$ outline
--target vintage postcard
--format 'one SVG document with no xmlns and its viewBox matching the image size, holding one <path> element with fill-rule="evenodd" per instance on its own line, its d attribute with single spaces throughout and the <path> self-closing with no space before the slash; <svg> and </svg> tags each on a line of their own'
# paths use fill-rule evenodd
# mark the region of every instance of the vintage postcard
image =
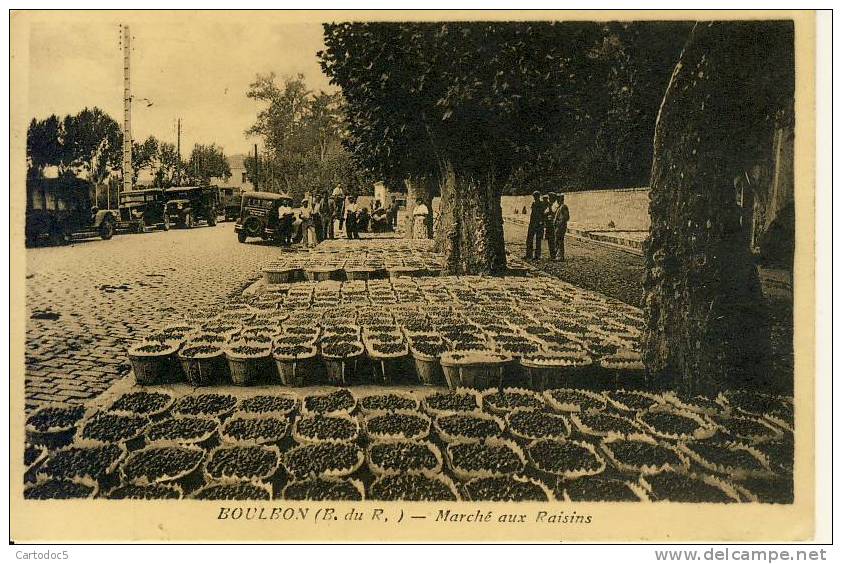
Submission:
<svg viewBox="0 0 842 564">
<path fill-rule="evenodd" d="M 548 542 L 805 541 L 815 536 L 816 459 L 814 406 L 815 14 L 807 11 L 556 12 L 32 11 L 11 11 L 11 541 L 24 542 Z"/>
</svg>

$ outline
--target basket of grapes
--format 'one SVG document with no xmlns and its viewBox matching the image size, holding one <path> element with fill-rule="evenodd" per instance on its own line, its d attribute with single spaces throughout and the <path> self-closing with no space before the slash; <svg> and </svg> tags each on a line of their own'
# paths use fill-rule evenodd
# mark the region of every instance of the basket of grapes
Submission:
<svg viewBox="0 0 842 564">
<path fill-rule="evenodd" d="M 221 479 L 208 482 L 193 493 L 190 498 L 194 500 L 217 501 L 225 500 L 236 501 L 267 501 L 272 499 L 272 488 L 270 484 L 255 482 L 248 480 L 226 479 Z"/>
<path fill-rule="evenodd" d="M 175 356 L 182 342 L 167 341 L 163 342 L 145 341 L 129 348 L 127 353 L 133 369 L 136 381 L 139 385 L 154 385 L 178 381 L 180 374 L 175 361 Z"/>
<path fill-rule="evenodd" d="M 90 412 L 80 424 L 79 438 L 93 443 L 102 444 L 120 443 L 125 445 L 128 450 L 135 450 L 144 444 L 143 434 L 150 421 L 148 417 L 141 415 L 122 415 L 105 411 L 94 410 Z"/>
<path fill-rule="evenodd" d="M 174 416 L 151 424 L 145 431 L 145 439 L 147 443 L 154 443 L 164 441 L 187 445 L 194 445 L 206 448 L 213 446 L 218 438 L 217 433 L 218 422 L 215 418 L 192 416 Z"/>
<path fill-rule="evenodd" d="M 506 416 L 506 423 L 510 434 L 523 443 L 545 438 L 563 439 L 569 436 L 571 431 L 569 421 L 563 416 L 536 410 L 519 408 L 509 412 Z"/>
<path fill-rule="evenodd" d="M 229 365 L 226 360 L 225 348 L 215 344 L 190 341 L 178 352 L 178 359 L 187 382 L 196 386 L 203 386 L 221 384 L 230 381 Z"/>
<path fill-rule="evenodd" d="M 99 491 L 99 486 L 96 481 L 86 478 L 76 478 L 66 479 L 49 478 L 35 482 L 25 487 L 23 493 L 24 499 L 37 500 L 64 499 L 88 499 L 96 497 Z"/>
<path fill-rule="evenodd" d="M 311 444 L 329 441 L 343 441 L 352 442 L 358 439 L 360 431 L 360 426 L 357 419 L 340 412 L 331 415 L 315 414 L 302 416 L 297 419 L 292 430 L 292 437 L 299 444 Z"/>
<path fill-rule="evenodd" d="M 105 497 L 112 500 L 171 500 L 182 499 L 183 495 L 182 488 L 174 484 L 153 484 L 145 485 L 123 484 L 115 487 L 109 491 Z"/>
<path fill-rule="evenodd" d="M 330 392 L 309 395 L 304 397 L 302 404 L 302 414 L 306 415 L 315 414 L 329 415 L 340 413 L 351 414 L 356 407 L 357 401 L 348 388 L 341 388 Z"/>
<path fill-rule="evenodd" d="M 363 501 L 365 497 L 364 485 L 358 480 L 347 478 L 325 478 L 313 477 L 289 482 L 284 488 L 282 492 L 283 499 L 293 501 Z"/>
<path fill-rule="evenodd" d="M 172 409 L 173 414 L 178 415 L 187 415 L 200 416 L 223 419 L 229 415 L 234 409 L 237 404 L 237 398 L 229 394 L 205 393 L 190 395 L 184 396 L 175 403 Z"/>
<path fill-rule="evenodd" d="M 372 412 L 363 417 L 363 428 L 371 441 L 413 440 L 425 439 L 429 434 L 431 426 L 431 421 L 429 417 L 416 411 L 404 410 L 396 410 L 385 412 Z"/>
<path fill-rule="evenodd" d="M 472 479 L 463 486 L 466 500 L 473 501 L 518 502 L 543 502 L 554 501 L 554 496 L 551 490 L 541 481 L 531 477 L 520 475 L 508 475 L 504 476 L 479 477 Z"/>
<path fill-rule="evenodd" d="M 348 442 L 329 441 L 312 444 L 306 444 L 295 447 L 285 453 L 283 460 L 284 467 L 293 480 L 304 479 L 314 476 L 325 478 L 349 476 L 359 469 L 365 461 L 364 453 L 356 444 Z"/>
<path fill-rule="evenodd" d="M 492 415 L 477 411 L 478 412 L 453 413 L 436 417 L 433 424 L 439 438 L 445 443 L 479 441 L 494 437 L 501 437 L 505 428 L 504 421 Z"/>
<path fill-rule="evenodd" d="M 233 341 L 225 350 L 225 354 L 231 375 L 231 380 L 234 385 L 243 386 L 250 386 L 262 381 L 270 381 L 275 370 L 271 355 L 271 347 L 266 344 L 249 341 Z"/>
<path fill-rule="evenodd" d="M 261 394 L 241 399 L 237 405 L 237 411 L 246 414 L 271 414 L 280 417 L 289 417 L 295 411 L 298 406 L 298 399 L 291 395 L 284 393 L 279 393 L 270 395 Z"/>
<path fill-rule="evenodd" d="M 123 394 L 114 400 L 108 407 L 108 411 L 114 413 L 121 415 L 140 415 L 148 417 L 153 421 L 158 420 L 165 416 L 167 412 L 172 406 L 175 400 L 174 396 L 170 392 L 157 391 L 153 392 L 147 391 L 137 391 Z"/>
<path fill-rule="evenodd" d="M 275 414 L 256 414 L 240 413 L 229 418 L 220 428 L 220 437 L 225 444 L 252 445 L 277 444 L 288 434 L 289 424 L 286 417 Z"/>
<path fill-rule="evenodd" d="M 37 481 L 52 479 L 68 480 L 79 478 L 92 480 L 102 485 L 115 475 L 117 469 L 127 455 L 126 446 L 119 444 L 101 444 L 82 441 L 54 450 L 44 463 L 39 468 L 36 475 Z"/>
<path fill-rule="evenodd" d="M 638 412 L 636 416 L 637 420 L 643 429 L 652 435 L 666 439 L 683 441 L 707 439 L 716 433 L 716 426 L 705 417 L 688 411 L 680 411 L 670 406 L 654 406 L 646 410 Z"/>
<path fill-rule="evenodd" d="M 176 483 L 183 486 L 192 476 L 197 475 L 201 464 L 205 457 L 205 451 L 198 447 L 190 445 L 183 445 L 171 442 L 162 441 L 147 446 L 140 450 L 130 453 L 120 466 L 120 474 L 124 483 L 138 485 L 146 485 L 162 483 Z"/>
<path fill-rule="evenodd" d="M 361 341 L 344 341 L 329 344 L 321 343 L 321 352 L 327 373 L 327 377 L 329 382 L 335 385 L 344 385 L 352 379 L 357 371 L 357 365 L 364 352 L 364 347 Z"/>
<path fill-rule="evenodd" d="M 27 418 L 25 427 L 27 442 L 52 448 L 63 446 L 71 442 L 76 432 L 78 424 L 85 415 L 85 408 L 81 406 L 70 406 L 62 404 L 45 404 L 37 409 Z"/>
<path fill-rule="evenodd" d="M 675 471 L 680 472 L 689 470 L 689 462 L 687 456 L 679 449 L 672 445 L 665 442 L 660 442 L 648 435 L 642 434 L 625 438 L 614 436 L 605 438 L 600 444 L 600 448 L 612 465 L 619 471 L 641 475 L 649 475 L 667 471 Z"/>
<path fill-rule="evenodd" d="M 599 474 L 605 469 L 606 465 L 604 460 L 590 443 L 565 439 L 539 439 L 529 444 L 525 450 L 531 464 L 539 471 L 545 474 L 566 479 L 570 479 Z"/>
<path fill-rule="evenodd" d="M 447 462 L 454 476 L 459 480 L 466 481 L 476 478 L 484 477 L 507 476 L 521 473 L 526 467 L 526 458 L 522 449 L 513 441 L 496 437 L 491 437 L 480 441 L 461 441 L 448 444 L 446 448 Z"/>
<path fill-rule="evenodd" d="M 311 380 L 315 372 L 318 349 L 313 345 L 302 344 L 294 345 L 286 345 L 278 344 L 277 339 L 272 354 L 282 383 L 287 386 L 294 387 L 303 386 L 307 380 Z"/>
<path fill-rule="evenodd" d="M 498 388 L 494 388 L 486 390 L 481 393 L 482 409 L 496 415 L 503 416 L 515 409 L 543 409 L 545 404 L 540 394 L 533 391 L 521 388 L 512 387 L 508 387 L 501 390 Z"/>
<path fill-rule="evenodd" d="M 418 473 L 427 474 L 437 474 L 441 471 L 443 463 L 441 452 L 437 446 L 427 441 L 401 440 L 391 440 L 387 441 L 375 441 L 370 444 L 366 453 L 366 459 L 368 467 L 375 476 Z"/>
<path fill-rule="evenodd" d="M 420 408 L 420 403 L 418 399 L 408 393 L 398 392 L 387 392 L 367 395 L 360 398 L 359 402 L 360 412 L 365 415 L 376 412 L 393 411 L 401 411 L 405 410 L 416 411 Z"/>
<path fill-rule="evenodd" d="M 204 469 L 206 482 L 217 480 L 246 480 L 252 482 L 267 482 L 276 474 L 282 457 L 279 450 L 276 446 L 238 444 L 234 445 L 223 444 L 212 451 L 208 454 Z"/>
<path fill-rule="evenodd" d="M 446 380 L 451 388 L 462 387 L 484 390 L 490 388 L 501 387 L 505 369 L 513 360 L 510 355 L 483 350 L 468 350 L 464 351 L 451 351 L 441 354 L 440 361 L 444 371 Z"/>
<path fill-rule="evenodd" d="M 444 474 L 430 475 L 422 473 L 412 474 L 391 474 L 378 477 L 369 487 L 367 499 L 371 500 L 386 501 L 459 501 L 460 497 L 456 488 L 451 479 Z"/>
</svg>

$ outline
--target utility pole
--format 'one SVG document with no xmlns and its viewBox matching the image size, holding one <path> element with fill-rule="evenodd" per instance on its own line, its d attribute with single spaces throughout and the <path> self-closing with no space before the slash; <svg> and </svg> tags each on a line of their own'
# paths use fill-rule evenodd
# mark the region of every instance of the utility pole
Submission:
<svg viewBox="0 0 842 564">
<path fill-rule="evenodd" d="M 123 148 L 122 171 L 123 175 L 122 184 L 122 192 L 129 192 L 133 189 L 132 182 L 133 178 L 132 159 L 131 111 L 131 103 L 132 99 L 130 77 L 130 65 L 131 39 L 130 30 L 128 25 L 124 25 L 122 31 L 123 63 L 124 67 L 123 96 L 124 105 L 123 124 Z M 120 200 L 120 190 L 118 187 L 117 202 L 118 207 Z"/>
<path fill-rule="evenodd" d="M 178 118 L 177 123 L 177 168 L 176 183 L 179 187 L 181 184 L 181 153 L 180 149 L 181 131 L 181 118 Z"/>
<path fill-rule="evenodd" d="M 255 191 L 259 190 L 258 189 L 259 175 L 260 168 L 258 152 L 257 144 L 254 144 L 254 148 L 255 170 L 255 176 L 254 181 Z"/>
</svg>

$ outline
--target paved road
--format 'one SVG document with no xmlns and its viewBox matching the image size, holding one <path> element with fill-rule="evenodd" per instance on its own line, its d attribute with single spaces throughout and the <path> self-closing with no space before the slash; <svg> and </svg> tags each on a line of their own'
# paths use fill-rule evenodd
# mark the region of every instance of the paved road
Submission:
<svg viewBox="0 0 842 564">
<path fill-rule="evenodd" d="M 26 411 L 46 402 L 80 403 L 99 394 L 130 370 L 124 351 L 152 324 L 206 304 L 219 302 L 259 276 L 259 267 L 280 252 L 278 248 L 258 243 L 238 244 L 231 222 L 211 227 L 116 236 L 110 241 L 95 240 L 79 241 L 68 247 L 44 247 L 27 250 L 26 300 L 27 321 L 26 344 Z"/>
<path fill-rule="evenodd" d="M 565 243 L 566 260 L 562 262 L 549 261 L 547 241 L 543 241 L 542 260 L 534 264 L 565 281 L 589 290 L 595 291 L 637 307 L 642 307 L 643 258 L 636 255 L 593 242 L 580 241 L 568 236 Z M 524 256 L 527 228 L 524 224 L 510 220 L 506 220 L 504 233 L 508 250 L 518 256 Z"/>
</svg>

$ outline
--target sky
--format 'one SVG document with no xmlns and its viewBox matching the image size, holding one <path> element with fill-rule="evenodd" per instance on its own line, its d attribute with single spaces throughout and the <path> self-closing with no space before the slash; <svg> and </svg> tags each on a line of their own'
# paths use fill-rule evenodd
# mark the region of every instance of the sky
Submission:
<svg viewBox="0 0 842 564">
<path fill-rule="evenodd" d="M 176 118 L 182 119 L 182 153 L 186 155 L 195 143 L 222 145 L 227 155 L 248 152 L 259 139 L 247 137 L 244 132 L 255 120 L 261 104 L 246 97 L 248 87 L 258 73 L 275 72 L 279 77 L 302 73 L 311 90 L 332 89 L 319 67 L 315 52 L 323 47 L 321 24 L 313 22 L 292 21 L 279 14 L 266 13 L 245 15 L 241 13 L 148 12 L 126 14 L 78 12 L 58 15 L 44 14 L 30 25 L 28 99 L 29 119 L 76 113 L 84 107 L 98 106 L 119 122 L 122 118 L 122 52 L 119 45 L 121 23 L 129 24 L 132 37 L 131 76 L 134 101 L 132 115 L 132 136 L 137 141 L 153 134 L 160 140 L 176 143 Z M 152 103 L 151 108 L 139 98 L 148 98 Z"/>
</svg>

